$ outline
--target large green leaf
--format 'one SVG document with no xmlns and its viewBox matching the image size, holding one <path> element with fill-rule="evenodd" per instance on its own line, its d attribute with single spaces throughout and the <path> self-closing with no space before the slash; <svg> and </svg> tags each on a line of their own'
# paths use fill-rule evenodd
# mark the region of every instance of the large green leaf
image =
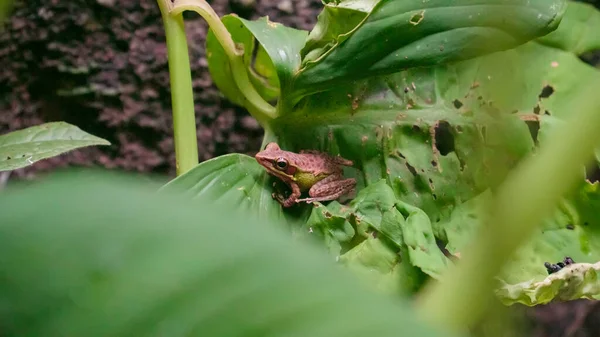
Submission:
<svg viewBox="0 0 600 337">
<path fill-rule="evenodd" d="M 464 80 L 449 66 L 407 71 L 385 77 L 380 77 L 342 86 L 332 91 L 311 96 L 300 108 L 273 121 L 272 137 L 286 150 L 316 149 L 353 160 L 356 166 L 345 169 L 345 176 L 357 178 L 360 192 L 348 207 L 334 202 L 314 208 L 304 204 L 285 211 L 271 196 L 274 188 L 263 169 L 253 159 L 243 156 L 222 157 L 201 164 L 195 169 L 179 177 L 171 183 L 201 203 L 212 199 L 242 208 L 291 227 L 296 235 L 322 238 L 329 250 L 347 264 L 358 264 L 355 269 L 364 269 L 363 258 L 344 258 L 344 254 L 360 251 L 362 256 L 379 247 L 379 241 L 372 245 L 364 243 L 367 233 L 378 233 L 392 254 L 400 253 L 404 262 L 391 263 L 392 271 L 380 271 L 380 276 L 392 275 L 385 287 L 416 289 L 424 274 L 438 278 L 448 262 L 437 246 L 434 238 L 444 234 L 438 224 L 458 204 L 469 199 L 489 186 L 489 173 L 481 164 L 497 169 L 513 163 L 534 146 L 525 122 L 514 116 L 494 117 L 492 109 L 473 98 L 472 102 L 465 100 L 462 109 L 457 109 L 453 101 L 469 92 L 472 82 Z M 506 149 L 501 145 L 510 138 L 513 148 Z"/>
<path fill-rule="evenodd" d="M 3 270 L 0 280 L 0 326 L 4 336 L 266 336 L 397 336 L 399 331 L 410 336 L 448 336 L 433 331 L 418 320 L 408 306 L 362 288 L 344 271 L 336 268 L 312 247 L 294 242 L 266 222 L 211 203 L 194 204 L 184 198 L 166 193 L 156 194 L 152 185 L 120 176 L 83 172 L 79 174 L 63 175 L 23 189 L 15 188 L 0 195 L 0 261 Z"/>
<path fill-rule="evenodd" d="M 275 223 L 287 224 L 293 229 L 299 228 L 304 222 L 298 220 L 306 218 L 308 209 L 297 209 L 291 212 L 284 212 L 279 204 L 272 197 L 273 189 L 272 180 L 254 158 L 240 154 L 228 154 L 201 163 L 191 170 L 179 176 L 161 188 L 161 192 L 168 193 L 176 193 L 194 201 L 199 204 L 211 203 L 236 208 L 241 212 Z"/>
<path fill-rule="evenodd" d="M 355 167 L 345 169 L 344 175 L 358 179 L 358 195 L 348 206 L 333 202 L 315 207 L 300 205 L 290 212 L 295 216 L 293 224 L 301 235 L 319 237 L 327 248 L 345 264 L 363 274 L 380 279 L 375 284 L 384 289 L 417 289 L 424 275 L 438 277 L 448 263 L 434 242 L 446 243 L 450 253 L 459 256 L 474 231 L 478 229 L 477 209 L 490 187 L 494 188 L 515 165 L 535 148 L 536 143 L 542 144 L 551 126 L 558 123 L 580 104 L 573 94 L 599 75 L 597 71 L 581 62 L 572 52 L 551 47 L 545 39 L 554 39 L 554 46 L 572 45 L 556 42 L 559 37 L 574 38 L 563 31 L 579 24 L 572 20 L 581 16 L 566 14 L 571 20 L 544 39 L 524 44 L 517 48 L 464 61 L 421 68 L 413 68 L 392 74 L 353 81 L 342 81 L 330 90 L 306 96 L 295 108 L 286 110 L 270 123 L 267 137 L 287 150 L 315 149 L 351 159 Z M 591 232 L 567 229 L 568 222 L 580 215 L 585 204 L 568 200 L 564 209 L 557 210 L 556 217 L 548 220 L 543 233 L 520 251 L 509 270 L 500 276 L 510 284 L 547 277 L 543 262 L 555 262 L 570 254 L 579 261 L 594 262 L 598 256 L 594 244 L 584 245 Z M 340 2 L 348 7 L 323 15 L 322 19 L 340 20 L 348 10 L 360 16 L 369 10 L 349 6 L 350 2 Z M 332 40 L 327 40 L 344 29 L 322 32 L 323 41 L 312 35 L 308 40 L 317 48 L 329 48 Z M 256 185 L 268 196 L 274 190 L 268 179 L 257 178 Z M 253 202 L 280 207 L 267 196 Z M 346 72 L 362 71 L 361 67 L 347 66 Z M 471 10 L 485 5 L 474 5 L 463 10 Z M 522 37 L 533 32 L 524 28 Z M 269 216 L 285 219 L 275 212 Z M 532 2 L 534 7 L 541 6 L 541 2 Z M 256 206 L 251 213 L 262 208 Z"/>
<path fill-rule="evenodd" d="M 584 4 L 570 3 L 565 20 L 556 31 L 545 37 L 512 50 L 486 56 L 466 63 L 476 62 L 478 68 L 489 69 L 476 78 L 479 83 L 486 83 L 477 88 L 476 95 L 489 97 L 495 94 L 495 104 L 513 112 L 532 125 L 537 142 L 543 147 L 554 127 L 558 126 L 574 111 L 578 111 L 585 102 L 579 101 L 577 93 L 583 91 L 600 77 L 600 72 L 580 61 L 576 54 L 585 52 L 594 47 L 594 37 L 583 27 L 589 24 L 591 29 L 600 29 L 600 23 L 592 20 L 598 12 Z M 577 262 L 595 263 L 600 260 L 600 242 L 597 238 L 600 227 L 600 218 L 597 214 L 599 195 L 597 185 L 584 182 L 584 171 L 582 167 L 582 182 L 580 191 L 574 196 L 565 199 L 554 215 L 546 220 L 537 235 L 513 257 L 512 264 L 500 275 L 504 285 L 497 293 L 507 303 L 521 302 L 530 305 L 545 303 L 553 298 L 574 299 L 577 293 L 559 292 L 555 282 L 551 286 L 544 280 L 548 277 L 544 262 L 555 263 L 570 255 Z M 444 228 L 450 252 L 458 256 L 480 226 L 480 214 L 490 195 L 486 193 L 462 205 L 439 225 Z M 505 67 L 494 69 L 489 66 L 504 60 Z M 510 81 L 511 85 L 493 85 L 494 80 L 501 84 Z M 593 12 L 585 15 L 581 11 L 585 9 Z"/>
<path fill-rule="evenodd" d="M 72 150 L 88 146 L 97 145 L 111 145 L 108 141 L 89 134 L 83 131 L 77 127 L 63 122 L 53 122 L 44 124 L 13 132 L 0 136 L 0 171 L 12 170 L 28 166 L 40 160 L 56 156 Z"/>
<path fill-rule="evenodd" d="M 307 36 L 307 32 L 286 27 L 278 23 L 272 22 L 265 17 L 255 21 L 246 20 L 234 15 L 227 15 L 222 18 L 223 23 L 227 28 L 235 42 L 244 47 L 244 60 L 250 79 L 257 90 L 265 100 L 270 101 L 279 97 L 281 93 L 289 89 L 291 78 L 300 67 L 300 51 Z M 208 65 L 213 81 L 229 100 L 239 105 L 243 105 L 242 94 L 235 83 L 226 54 L 212 31 L 208 33 L 206 43 Z"/>
<path fill-rule="evenodd" d="M 519 0 L 473 0 L 455 1 L 450 4 L 444 0 L 423 1 L 381 0 L 370 11 L 360 23 L 349 32 L 347 25 L 359 20 L 328 20 L 322 19 L 334 11 L 328 8 L 317 27 L 317 31 L 308 47 L 318 48 L 317 52 L 304 49 L 303 54 L 311 56 L 303 60 L 303 67 L 297 75 L 294 84 L 297 96 L 327 89 L 347 81 L 396 72 L 406 68 L 435 65 L 453 61 L 469 59 L 491 52 L 509 49 L 550 32 L 558 26 L 565 7 L 565 0 L 537 0 L 533 1 Z M 357 8 L 356 1 L 348 0 L 326 4 L 327 7 L 342 7 L 344 11 L 349 11 L 348 7 Z M 369 0 L 362 7 L 368 9 L 373 2 Z M 321 40 L 313 41 L 316 34 Z M 332 37 L 332 32 L 340 35 Z"/>
</svg>

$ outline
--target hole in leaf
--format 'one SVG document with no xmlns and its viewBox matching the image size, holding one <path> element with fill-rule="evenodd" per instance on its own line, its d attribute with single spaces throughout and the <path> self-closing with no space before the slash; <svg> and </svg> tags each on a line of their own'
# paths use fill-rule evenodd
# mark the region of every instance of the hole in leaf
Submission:
<svg viewBox="0 0 600 337">
<path fill-rule="evenodd" d="M 597 50 L 593 50 L 585 53 L 579 56 L 579 59 L 587 64 L 595 67 L 596 66 L 600 64 L 600 54 Z"/>
<path fill-rule="evenodd" d="M 463 104 L 460 100 L 456 99 L 453 102 L 453 104 L 456 109 L 460 109 L 463 105 Z"/>
<path fill-rule="evenodd" d="M 432 194 L 433 199 L 436 200 L 437 200 L 437 195 L 436 194 Z"/>
<path fill-rule="evenodd" d="M 586 165 L 586 180 L 587 180 L 591 183 L 596 183 L 594 182 L 600 181 L 600 166 L 598 162 L 594 160 L 593 162 Z"/>
<path fill-rule="evenodd" d="M 435 137 L 435 147 L 437 148 L 441 155 L 445 156 L 449 153 L 454 151 L 455 147 L 454 141 L 454 137 L 451 131 L 451 127 L 449 123 L 445 121 L 439 121 L 435 127 L 434 133 Z"/>
<path fill-rule="evenodd" d="M 434 160 L 431 161 L 432 166 L 437 167 L 437 165 L 438 163 Z"/>
<path fill-rule="evenodd" d="M 405 165 L 412 175 L 416 177 L 418 175 L 416 169 L 407 162 Z"/>
<path fill-rule="evenodd" d="M 568 224 L 566 227 L 566 229 L 570 230 L 574 230 L 575 228 L 573 224 Z"/>
<path fill-rule="evenodd" d="M 416 132 L 420 132 L 420 127 L 417 125 L 415 123 L 412 127 L 413 131 Z"/>
<path fill-rule="evenodd" d="M 539 93 L 539 98 L 541 99 L 550 97 L 554 92 L 554 88 L 552 86 L 548 85 L 547 85 L 545 86 L 544 86 L 540 94 Z"/>
<path fill-rule="evenodd" d="M 540 125 L 539 121 L 535 121 L 527 120 L 529 121 L 525 121 L 529 129 L 530 134 L 533 140 L 536 145 L 538 144 L 538 135 L 539 133 Z"/>
<path fill-rule="evenodd" d="M 413 14 L 410 20 L 408 21 L 413 25 L 417 25 L 424 19 L 424 15 L 425 11 L 421 11 L 421 12 Z"/>
<path fill-rule="evenodd" d="M 447 242 L 441 240 L 436 238 L 436 244 L 442 253 L 448 258 L 454 261 L 457 260 L 456 256 L 452 255 L 447 249 Z"/>
<path fill-rule="evenodd" d="M 536 105 L 533 110 L 533 113 L 537 115 L 539 115 L 541 109 L 539 105 Z"/>
<path fill-rule="evenodd" d="M 545 110 L 544 113 L 546 115 L 551 115 L 551 113 L 547 110 Z"/>
</svg>

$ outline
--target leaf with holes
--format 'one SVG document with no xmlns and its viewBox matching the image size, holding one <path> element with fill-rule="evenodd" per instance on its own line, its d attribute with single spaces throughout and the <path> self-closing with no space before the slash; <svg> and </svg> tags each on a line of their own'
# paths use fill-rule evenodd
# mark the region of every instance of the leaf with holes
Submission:
<svg viewBox="0 0 600 337">
<path fill-rule="evenodd" d="M 600 23 L 593 19 L 600 13 L 587 5 L 576 3 L 569 3 L 566 19 L 555 32 L 537 41 L 529 43 L 515 49 L 483 57 L 456 65 L 471 74 L 478 85 L 474 92 L 475 97 L 495 97 L 494 103 L 505 111 L 511 111 L 527 124 L 536 143 L 543 146 L 554 128 L 560 127 L 573 111 L 577 111 L 582 103 L 576 94 L 600 77 L 600 71 L 582 62 L 578 56 L 595 46 L 593 34 L 587 33 L 587 26 L 600 28 Z M 594 263 L 600 260 L 600 243 L 597 232 L 600 228 L 600 218 L 596 215 L 599 204 L 598 183 L 584 182 L 585 171 L 582 167 L 581 189 L 573 196 L 566 198 L 560 207 L 543 224 L 538 234 L 514 256 L 511 264 L 500 276 L 505 286 L 497 292 L 503 300 L 514 303 L 515 299 L 505 289 L 525 291 L 524 283 L 530 286 L 544 280 L 548 275 L 544 262 L 556 263 L 568 256 L 579 262 Z M 447 243 L 446 249 L 458 256 L 480 226 L 479 215 L 490 198 L 489 193 L 484 193 L 454 210 L 450 217 L 442 219 L 440 226 L 444 228 L 445 235 L 441 235 Z M 544 297 L 533 296 L 526 301 L 529 305 L 545 303 L 550 295 L 560 299 L 560 293 L 550 292 Z M 502 60 L 505 65 L 501 68 L 492 66 Z M 581 34 L 570 34 L 578 30 Z"/>
<path fill-rule="evenodd" d="M 0 136 L 0 171 L 14 170 L 20 168 L 28 166 L 40 160 L 56 156 L 72 150 L 84 147 L 96 145 L 111 145 L 108 141 L 89 134 L 81 130 L 77 127 L 63 122 L 55 122 L 40 125 L 17 131 Z"/>
<path fill-rule="evenodd" d="M 384 288 L 395 282 L 403 284 L 400 290 L 417 289 L 425 276 L 439 277 L 450 261 L 437 245 L 446 245 L 449 253 L 459 257 L 464 243 L 478 225 L 462 207 L 465 202 L 478 204 L 478 197 L 501 182 L 507 173 L 544 141 L 544 113 L 558 120 L 567 114 L 569 105 L 575 106 L 568 88 L 576 85 L 572 79 L 579 78 L 582 85 L 596 74 L 571 53 L 540 43 L 544 39 L 524 44 L 517 48 L 464 61 L 407 69 L 399 72 L 382 74 L 348 63 L 339 66 L 341 73 L 322 73 L 335 79 L 315 78 L 315 93 L 304 92 L 296 104 L 279 104 L 277 117 L 269 121 L 265 140 L 274 141 L 287 151 L 316 150 L 342 156 L 354 162 L 354 167 L 344 168 L 343 176 L 356 178 L 358 194 L 350 203 L 325 202 L 314 207 L 302 203 L 284 211 L 269 195 L 276 189 L 260 167 L 248 158 L 248 165 L 229 163 L 233 176 L 246 177 L 243 184 L 254 192 L 245 200 L 227 190 L 226 177 L 212 174 L 216 167 L 198 165 L 198 175 L 178 182 L 181 188 L 193 190 L 204 174 L 214 177 L 200 183 L 198 202 L 208 202 L 210 198 L 242 205 L 250 213 L 260 213 L 292 227 L 296 236 L 320 238 L 331 253 L 356 270 L 376 269 L 368 275 L 380 275 Z M 357 35 L 364 23 L 342 39 L 335 40 L 364 16 L 367 21 L 378 6 L 409 5 L 390 0 L 378 2 L 335 2 L 346 6 L 322 15 L 319 31 L 313 30 L 302 54 L 307 60 L 306 69 L 319 69 L 319 65 Z M 564 253 L 559 249 L 527 249 L 513 266 L 525 269 L 504 280 L 513 284 L 545 271 L 538 261 Z M 560 235 L 555 240 L 544 237 L 539 242 L 560 247 L 577 247 L 573 235 Z M 547 11 L 546 23 L 556 23 L 560 18 L 563 2 L 551 2 L 556 8 Z M 521 43 L 551 26 L 535 26 L 536 21 L 523 32 Z M 438 2 L 434 1 L 421 6 L 430 6 L 416 29 L 421 29 Z M 527 15 L 539 14 L 539 8 L 549 4 L 534 1 Z M 345 15 L 354 15 L 348 22 L 331 27 Z M 280 93 L 280 103 L 299 93 Z M 319 84 L 336 82 L 322 93 Z M 547 228 L 563 224 L 550 219 Z M 401 263 L 391 258 L 390 252 L 401 257 Z M 384 261 L 379 265 L 372 256 L 380 256 Z M 535 267 L 525 263 L 525 258 L 534 261 Z M 514 0 L 516 9 L 525 3 Z M 556 212 L 561 221 L 569 217 Z M 358 51 L 353 57 L 364 57 Z M 291 81 L 292 87 L 302 83 Z"/>
<path fill-rule="evenodd" d="M 445 0 L 421 1 L 385 0 L 378 1 L 370 0 L 357 1 L 346 0 L 326 3 L 324 10 L 303 51 L 303 62 L 294 82 L 296 98 L 320 90 L 326 90 L 344 82 L 396 72 L 407 68 L 429 66 L 473 58 L 488 53 L 513 48 L 534 38 L 545 35 L 557 27 L 565 7 L 565 0 L 543 0 L 525 1 L 521 0 L 453 1 L 450 6 Z M 343 15 L 346 21 L 338 18 Z"/>
</svg>

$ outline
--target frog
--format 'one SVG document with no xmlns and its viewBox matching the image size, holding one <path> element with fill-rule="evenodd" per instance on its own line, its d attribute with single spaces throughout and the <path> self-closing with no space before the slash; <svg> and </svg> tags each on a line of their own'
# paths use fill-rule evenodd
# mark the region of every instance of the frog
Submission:
<svg viewBox="0 0 600 337">
<path fill-rule="evenodd" d="M 286 208 L 302 202 L 310 203 L 335 200 L 344 195 L 354 192 L 356 184 L 356 179 L 343 177 L 343 166 L 354 166 L 353 162 L 340 156 L 332 156 L 326 153 L 313 150 L 303 150 L 298 153 L 282 150 L 277 143 L 272 142 L 254 156 L 257 162 L 266 169 L 267 173 L 279 179 L 288 185 L 292 191 L 288 198 L 284 198 L 281 194 L 273 193 L 272 197 L 278 201 L 282 206 Z M 303 192 L 308 191 L 309 198 L 300 198 Z"/>
</svg>

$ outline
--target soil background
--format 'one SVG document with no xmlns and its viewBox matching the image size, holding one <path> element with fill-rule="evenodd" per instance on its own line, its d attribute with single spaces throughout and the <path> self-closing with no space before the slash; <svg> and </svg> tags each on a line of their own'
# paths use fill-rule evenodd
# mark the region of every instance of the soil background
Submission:
<svg viewBox="0 0 600 337">
<path fill-rule="evenodd" d="M 28 168 L 14 171 L 9 179 L 30 179 L 41 173 L 68 166 L 96 166 L 173 177 L 175 163 L 170 106 L 170 91 L 164 32 L 156 0 L 22 0 L 17 3 L 0 36 L 0 134 L 51 121 L 65 121 L 112 142 L 111 147 L 91 147 L 39 162 Z M 198 143 L 200 161 L 235 151 L 252 155 L 260 148 L 262 129 L 247 112 L 225 100 L 213 84 L 208 71 L 204 48 L 207 24 L 195 14 L 185 15 L 194 88 Z M 529 323 L 532 337 L 600 337 L 600 304 L 583 300 L 537 307 L 533 309 L 516 308 Z M 208 0 L 219 15 L 235 13 L 249 20 L 268 15 L 271 20 L 296 28 L 311 30 L 322 7 L 321 0 Z M 581 58 L 586 62 L 596 66 L 600 65 L 600 53 L 592 53 Z M 595 6 L 600 8 L 600 0 L 590 0 Z"/>
</svg>

